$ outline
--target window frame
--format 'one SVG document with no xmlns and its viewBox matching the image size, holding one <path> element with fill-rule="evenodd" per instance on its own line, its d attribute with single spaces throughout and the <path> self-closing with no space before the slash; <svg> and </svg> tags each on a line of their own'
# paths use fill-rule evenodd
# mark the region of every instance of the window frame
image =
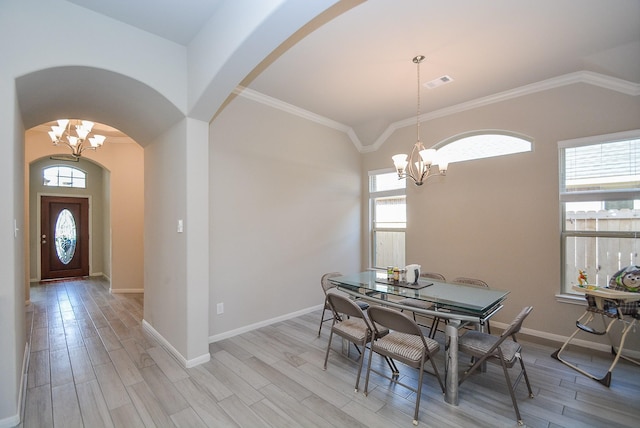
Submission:
<svg viewBox="0 0 640 428">
<path fill-rule="evenodd" d="M 42 179 L 42 185 L 45 187 L 61 188 L 80 189 L 87 189 L 88 176 L 87 172 L 79 168 L 71 166 L 60 164 L 52 164 L 52 165 L 43 166 L 41 175 Z M 54 169 L 57 169 L 57 185 L 49 185 L 45 183 L 46 178 L 45 176 L 45 172 Z M 71 181 L 71 185 L 67 186 L 63 185 L 60 185 L 60 168 L 69 168 L 72 172 L 70 176 L 62 176 L 65 178 L 69 178 Z M 84 182 L 84 186 L 80 187 L 78 186 L 74 186 L 74 178 L 82 179 Z M 73 172 L 80 172 L 82 177 L 74 177 Z"/>
<path fill-rule="evenodd" d="M 576 301 L 584 302 L 582 295 L 570 289 L 574 283 L 565 283 L 568 274 L 565 270 L 567 265 L 568 240 L 575 238 L 627 238 L 636 239 L 640 238 L 640 231 L 608 231 L 566 230 L 566 203 L 577 202 L 587 202 L 596 201 L 600 202 L 613 201 L 632 201 L 640 199 L 640 186 L 631 188 L 586 190 L 580 191 L 563 191 L 566 180 L 565 165 L 565 150 L 569 148 L 582 147 L 640 139 L 640 129 L 634 130 L 560 141 L 558 143 L 559 193 L 560 244 L 561 254 L 560 285 L 560 293 L 556 296 L 559 300 L 572 303 Z M 608 277 L 616 272 L 604 272 Z"/>
<path fill-rule="evenodd" d="M 438 157 L 443 158 L 450 164 L 461 162 L 476 161 L 498 157 L 508 156 L 520 154 L 531 153 L 533 150 L 534 140 L 530 137 L 513 131 L 494 129 L 485 129 L 466 132 L 447 138 L 434 146 L 438 153 L 436 163 L 438 162 Z M 512 138 L 528 144 L 528 150 L 507 150 L 503 147 L 503 152 L 497 153 L 486 153 L 482 155 L 477 155 L 469 154 L 463 155 L 464 151 L 459 154 L 458 158 L 446 153 L 448 146 L 456 145 L 457 143 L 464 144 L 463 146 L 466 151 L 470 150 L 468 142 L 462 140 L 469 140 L 477 137 L 480 139 L 486 138 L 491 136 Z M 476 144 L 482 144 L 482 141 Z"/>
<path fill-rule="evenodd" d="M 368 176 L 368 184 L 367 188 L 369 193 L 369 199 L 368 203 L 369 209 L 369 249 L 368 253 L 369 261 L 369 266 L 376 268 L 386 268 L 386 266 L 375 266 L 376 254 L 375 236 L 377 232 L 399 232 L 404 233 L 406 238 L 406 221 L 404 228 L 391 228 L 387 227 L 379 228 L 376 227 L 375 208 L 375 201 L 380 198 L 395 197 L 402 196 L 405 201 L 406 208 L 406 179 L 397 179 L 404 183 L 404 187 L 398 189 L 375 191 L 371 191 L 371 178 L 377 175 L 392 174 L 397 175 L 395 169 L 388 168 L 377 170 L 369 171 Z M 406 245 L 405 247 L 405 255 L 406 253 Z"/>
</svg>

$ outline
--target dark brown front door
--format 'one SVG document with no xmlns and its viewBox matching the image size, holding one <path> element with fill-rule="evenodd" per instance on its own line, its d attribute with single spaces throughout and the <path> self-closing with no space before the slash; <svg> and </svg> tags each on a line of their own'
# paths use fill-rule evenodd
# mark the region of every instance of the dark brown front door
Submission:
<svg viewBox="0 0 640 428">
<path fill-rule="evenodd" d="M 58 197 L 41 196 L 41 279 L 48 279 L 87 276 L 89 272 L 88 245 L 89 241 L 88 208 L 88 198 Z"/>
</svg>

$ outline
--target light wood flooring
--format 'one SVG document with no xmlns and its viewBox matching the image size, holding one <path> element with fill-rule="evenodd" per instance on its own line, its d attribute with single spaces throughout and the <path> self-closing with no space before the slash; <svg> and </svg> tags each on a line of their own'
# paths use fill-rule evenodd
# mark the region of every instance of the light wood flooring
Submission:
<svg viewBox="0 0 640 428">
<path fill-rule="evenodd" d="M 236 336 L 210 345 L 211 362 L 185 370 L 141 327 L 143 295 L 110 295 L 104 282 L 93 279 L 56 282 L 31 286 L 31 304 L 27 309 L 28 331 L 31 349 L 24 417 L 20 427 L 300 427 L 411 427 L 415 395 L 402 387 L 392 386 L 381 377 L 373 376 L 369 395 L 364 397 L 364 372 L 359 393 L 354 391 L 357 353 L 351 348 L 347 359 L 340 340 L 334 340 L 327 370 L 322 369 L 330 323 L 326 323 L 318 338 L 319 311 Z M 526 363 L 536 398 L 528 399 L 524 382 L 516 390 L 525 425 L 533 427 L 640 427 L 640 368 L 623 361 L 614 369 L 611 388 L 607 388 L 549 357 L 555 348 L 521 340 Z M 433 376 L 425 376 L 420 412 L 420 427 L 516 427 L 515 417 L 500 367 L 489 365 L 486 373 L 476 375 L 461 385 L 459 407 L 446 404 Z M 612 357 L 606 353 L 588 355 L 575 353 L 576 357 L 584 366 L 605 370 Z M 405 382 L 415 384 L 417 377 L 415 370 L 399 365 Z M 374 355 L 374 364 L 383 370 L 386 366 Z M 443 349 L 436 362 L 443 372 Z"/>
</svg>

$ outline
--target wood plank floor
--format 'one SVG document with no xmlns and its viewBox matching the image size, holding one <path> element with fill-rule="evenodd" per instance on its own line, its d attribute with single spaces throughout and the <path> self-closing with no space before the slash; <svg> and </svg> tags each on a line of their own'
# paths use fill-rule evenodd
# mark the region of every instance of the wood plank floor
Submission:
<svg viewBox="0 0 640 428">
<path fill-rule="evenodd" d="M 364 372 L 359 393 L 354 391 L 358 354 L 351 348 L 349 358 L 344 354 L 341 341 L 334 340 L 327 370 L 322 369 L 328 337 L 328 322 L 318 338 L 319 311 L 233 337 L 210 345 L 211 362 L 185 370 L 149 335 L 141 328 L 143 295 L 110 295 L 106 283 L 93 279 L 56 282 L 31 286 L 31 304 L 27 309 L 28 332 L 31 350 L 24 418 L 21 427 L 381 427 L 411 427 L 415 394 L 373 375 L 369 396 L 363 396 Z M 536 398 L 528 399 L 524 382 L 518 387 L 517 394 L 525 425 L 533 427 L 640 427 L 640 368 L 622 360 L 614 370 L 611 388 L 606 388 L 549 357 L 555 348 L 523 341 L 525 360 Z M 513 427 L 518 426 L 500 368 L 489 364 L 487 372 L 473 377 L 460 387 L 460 405 L 456 407 L 446 404 L 434 378 L 425 376 L 420 411 L 420 427 Z M 606 369 L 612 357 L 605 353 L 572 354 L 586 367 Z M 417 377 L 415 370 L 400 366 L 404 382 L 415 385 Z M 384 371 L 384 363 L 374 356 L 374 364 Z M 437 362 L 442 373 L 443 358 L 441 349 Z"/>
</svg>

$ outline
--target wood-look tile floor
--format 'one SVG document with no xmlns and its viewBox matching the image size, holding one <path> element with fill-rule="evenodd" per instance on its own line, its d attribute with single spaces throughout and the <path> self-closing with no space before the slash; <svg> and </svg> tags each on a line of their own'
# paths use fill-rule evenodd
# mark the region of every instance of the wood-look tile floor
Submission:
<svg viewBox="0 0 640 428">
<path fill-rule="evenodd" d="M 321 336 L 317 336 L 320 311 L 239 335 L 210 345 L 211 361 L 191 369 L 183 369 L 166 350 L 141 328 L 143 295 L 111 295 L 103 281 L 85 279 L 34 285 L 31 289 L 31 304 L 27 309 L 28 332 L 31 349 L 24 417 L 21 427 L 404 427 L 411 427 L 415 395 L 402 387 L 392 386 L 384 379 L 373 375 L 369 396 L 363 396 L 364 372 L 359 393 L 354 391 L 357 353 L 351 348 L 349 359 L 344 355 L 341 340 L 334 340 L 327 370 L 322 369 L 328 337 L 329 323 L 325 323 Z M 529 399 L 523 382 L 516 390 L 525 425 L 533 427 L 640 427 L 640 368 L 622 360 L 615 369 L 611 387 L 607 388 L 549 357 L 555 348 L 523 341 L 525 360 L 536 398 Z M 461 385 L 459 407 L 446 404 L 433 376 L 425 376 L 420 411 L 420 427 L 517 427 L 501 368 L 490 364 L 486 373 L 477 375 Z M 584 366 L 606 370 L 612 357 L 606 353 L 574 354 Z M 405 383 L 416 383 L 417 373 L 412 369 L 400 366 Z M 374 363 L 382 370 L 387 366 L 374 356 Z M 443 372 L 442 348 L 436 361 Z"/>
</svg>

